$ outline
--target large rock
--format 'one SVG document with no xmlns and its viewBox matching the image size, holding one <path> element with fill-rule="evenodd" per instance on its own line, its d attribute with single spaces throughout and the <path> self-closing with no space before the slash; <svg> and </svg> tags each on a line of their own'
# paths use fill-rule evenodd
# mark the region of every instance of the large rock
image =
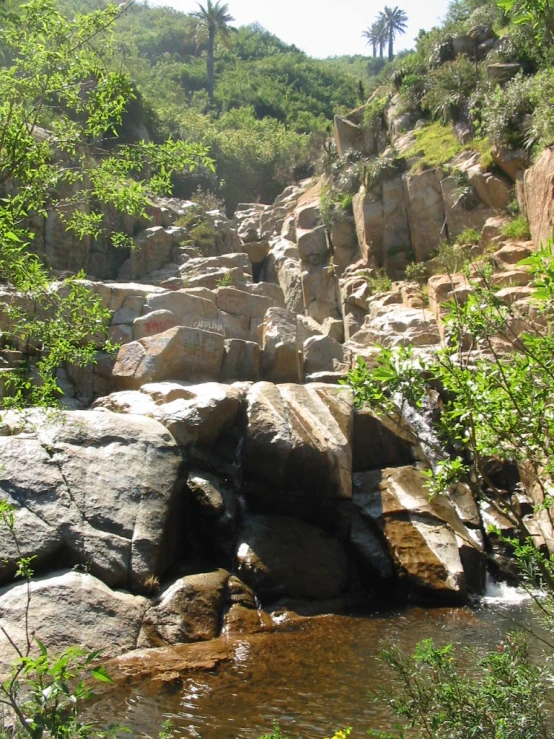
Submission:
<svg viewBox="0 0 554 739">
<path fill-rule="evenodd" d="M 547 240 L 551 238 L 554 226 L 554 148 L 546 148 L 542 153 L 536 164 L 527 170 L 524 177 L 524 190 L 526 211 L 530 227 L 532 239 L 536 248 L 546 245 Z"/>
<path fill-rule="evenodd" d="M 423 309 L 417 309 L 407 308 L 401 304 L 387 305 L 385 299 L 374 304 L 361 329 L 351 337 L 347 344 L 367 346 L 376 344 L 387 347 L 405 346 L 412 345 L 419 347 L 435 345 L 441 342 L 436 319 L 430 311 Z"/>
<path fill-rule="evenodd" d="M 409 466 L 355 474 L 353 484 L 353 502 L 362 515 L 372 520 L 382 531 L 395 566 L 400 583 L 421 592 L 447 598 L 464 599 L 471 588 L 477 589 L 481 584 L 481 577 L 475 577 L 475 570 L 470 571 L 474 579 L 469 582 L 460 555 L 461 551 L 468 548 L 479 555 L 478 546 L 448 499 L 441 496 L 430 500 L 423 475 L 416 468 Z M 485 561 L 484 555 L 481 559 L 481 576 L 484 571 Z M 469 560 L 464 551 L 464 559 Z"/>
<path fill-rule="evenodd" d="M 329 256 L 329 251 L 327 239 L 327 230 L 325 226 L 320 226 L 311 230 L 297 231 L 297 239 L 298 249 L 300 257 L 305 264 L 310 264 L 315 266 L 327 263 Z"/>
<path fill-rule="evenodd" d="M 382 267 L 384 262 L 383 247 L 384 217 L 382 194 L 376 189 L 367 192 L 364 186 L 353 198 L 353 212 L 360 250 L 363 261 L 373 266 Z"/>
<path fill-rule="evenodd" d="M 372 409 L 363 407 L 355 410 L 354 417 L 353 450 L 353 468 L 355 472 L 409 465 L 415 461 L 414 447 L 416 442 L 415 437 L 409 435 L 401 425 L 395 422 L 387 416 L 379 416 Z"/>
<path fill-rule="evenodd" d="M 338 596 L 346 589 L 348 578 L 348 566 L 344 547 L 339 541 L 314 526 L 289 518 L 278 516 L 253 516 L 247 519 L 237 538 L 237 571 L 242 580 L 252 587 L 264 601 L 272 601 L 283 595 L 303 599 L 322 600 Z"/>
<path fill-rule="evenodd" d="M 339 156 L 343 157 L 350 151 L 356 151 L 363 152 L 365 148 L 363 132 L 359 126 L 345 118 L 341 116 L 335 116 L 334 121 L 334 128 L 335 140 Z"/>
<path fill-rule="evenodd" d="M 113 371 L 114 382 L 121 388 L 136 389 L 147 383 L 168 380 L 214 380 L 219 377 L 224 351 L 224 337 L 220 334 L 193 328 L 179 326 L 159 334 L 126 344 L 119 350 Z"/>
<path fill-rule="evenodd" d="M 403 176 L 410 234 L 416 262 L 426 261 L 432 251 L 438 247 L 443 236 L 445 219 L 445 210 L 440 182 L 443 177 L 439 170 L 430 169 L 420 173 L 411 173 Z"/>
<path fill-rule="evenodd" d="M 339 502 L 351 497 L 353 398 L 349 388 L 315 383 L 307 386 L 258 383 L 253 386 L 247 396 L 247 414 L 248 422 L 244 445 L 244 473 L 249 482 L 247 493 L 252 504 L 261 510 L 270 510 L 304 517 L 310 520 L 320 519 L 327 524 L 332 520 Z"/>
<path fill-rule="evenodd" d="M 156 605 L 146 611 L 138 641 L 138 648 L 147 648 L 209 640 L 218 637 L 223 609 L 226 597 L 229 572 L 222 570 L 212 572 L 199 574 L 181 578 L 171 585 L 163 594 Z"/>
<path fill-rule="evenodd" d="M 131 251 L 131 279 L 138 279 L 160 269 L 171 262 L 173 248 L 188 237 L 186 229 L 172 226 L 166 229 L 161 226 L 154 226 L 143 230 L 135 240 L 135 246 Z"/>
<path fill-rule="evenodd" d="M 302 369 L 302 349 L 298 334 L 298 326 L 295 314 L 285 309 L 277 308 L 269 308 L 262 326 L 262 366 L 263 376 L 268 380 L 274 382 L 301 382 L 303 374 Z"/>
<path fill-rule="evenodd" d="M 242 380 L 259 381 L 261 372 L 261 355 L 259 343 L 236 339 L 225 340 L 225 352 L 221 372 L 221 380 Z"/>
<path fill-rule="evenodd" d="M 309 337 L 304 343 L 304 373 L 309 374 L 325 371 L 332 371 L 344 364 L 344 352 L 341 345 L 334 339 L 329 336 L 320 336 Z"/>
<path fill-rule="evenodd" d="M 218 328 L 219 312 L 214 302 L 185 289 L 153 294 L 148 296 L 143 310 L 144 314 L 142 321 L 148 320 L 148 314 L 160 311 L 167 311 L 173 314 L 176 320 L 175 325 L 184 326 L 222 333 L 222 329 Z M 147 333 L 142 335 L 153 335 L 154 331 Z"/>
<path fill-rule="evenodd" d="M 321 324 L 329 317 L 340 318 L 340 301 L 338 281 L 331 265 L 315 267 L 311 266 L 302 272 L 302 283 L 303 301 L 307 315 L 311 317 Z"/>
<path fill-rule="evenodd" d="M 50 576 L 32 580 L 30 587 L 30 599 L 28 603 L 26 583 L 0 589 L 0 622 L 15 644 L 24 649 L 26 644 L 25 625 L 25 613 L 28 605 L 28 621 L 32 632 L 46 647 L 51 655 L 57 655 L 67 648 L 79 646 L 88 651 L 100 650 L 104 658 L 113 657 L 136 648 L 141 623 L 148 601 L 141 597 L 113 591 L 92 575 L 73 571 L 55 573 Z M 4 634 L 0 632 L 0 675 L 6 676 L 17 655 Z M 32 652 L 38 655 L 38 646 L 33 642 Z"/>
<path fill-rule="evenodd" d="M 161 575 L 173 563 L 175 544 L 175 517 L 180 498 L 178 484 L 181 456 L 177 447 L 163 426 L 151 419 L 88 411 L 62 414 L 53 421 L 43 420 L 37 431 L 0 437 L 3 471 L 0 483 L 0 496 L 15 506 L 15 536 L 22 556 L 36 556 L 35 567 L 39 569 L 54 561 L 63 565 L 84 564 L 95 575 L 110 585 L 141 589 L 150 577 Z M 19 554 L 10 536 L 5 535 L 0 542 L 0 573 L 5 578 L 13 575 Z"/>
<path fill-rule="evenodd" d="M 140 391 L 125 391 L 117 392 L 96 401 L 94 408 L 105 408 L 117 414 L 133 414 L 144 415 L 155 419 L 165 426 L 180 446 L 185 447 L 195 444 L 208 447 L 216 444 L 222 433 L 233 425 L 241 408 L 243 394 L 239 388 L 214 382 L 195 385 L 180 383 L 163 382 L 144 385 Z"/>
</svg>

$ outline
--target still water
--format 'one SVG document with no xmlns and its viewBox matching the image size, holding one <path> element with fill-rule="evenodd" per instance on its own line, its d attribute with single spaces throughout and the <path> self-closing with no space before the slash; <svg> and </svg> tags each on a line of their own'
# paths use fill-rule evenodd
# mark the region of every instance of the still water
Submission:
<svg viewBox="0 0 554 739">
<path fill-rule="evenodd" d="M 387 669 L 377 658 L 384 642 L 392 642 L 409 651 L 419 640 L 432 637 L 437 644 L 453 643 L 475 649 L 478 655 L 495 647 L 506 633 L 515 629 L 517 623 L 535 628 L 532 602 L 520 591 L 505 589 L 493 593 L 476 608 L 434 609 L 412 608 L 362 616 L 322 616 L 295 625 L 288 630 L 231 639 L 233 662 L 221 665 L 214 673 L 199 673 L 174 686 L 157 689 L 150 682 L 102 700 L 102 711 L 128 725 L 136 737 L 156 737 L 163 720 L 171 719 L 174 737 L 200 737 L 204 739 L 257 739 L 278 721 L 284 734 L 293 739 L 315 739 L 329 736 L 339 727 L 354 726 L 353 738 L 367 736 L 367 729 L 385 729 L 391 725 L 391 716 L 372 697 L 372 691 L 387 684 L 389 677 Z M 537 643 L 535 656 L 540 659 L 540 647 Z"/>
</svg>

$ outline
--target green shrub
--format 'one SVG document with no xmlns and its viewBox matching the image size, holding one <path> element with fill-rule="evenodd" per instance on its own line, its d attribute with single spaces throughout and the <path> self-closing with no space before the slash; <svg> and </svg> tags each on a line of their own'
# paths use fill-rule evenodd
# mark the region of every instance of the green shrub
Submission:
<svg viewBox="0 0 554 739">
<path fill-rule="evenodd" d="M 383 272 L 377 272 L 372 274 L 368 273 L 365 275 L 368 283 L 371 289 L 372 293 L 376 294 L 380 293 L 389 292 L 392 288 L 392 280 Z"/>
<path fill-rule="evenodd" d="M 233 280 L 231 272 L 226 272 L 226 274 L 219 278 L 216 282 L 216 288 L 225 287 L 229 287 L 233 286 Z"/>
<path fill-rule="evenodd" d="M 433 118 L 439 118 L 443 123 L 459 120 L 466 111 L 470 96 L 475 90 L 482 77 L 482 69 L 463 56 L 454 61 L 445 63 L 437 68 L 429 71 L 426 77 L 425 92 L 421 101 L 421 109 L 429 111 Z"/>
<path fill-rule="evenodd" d="M 448 274 L 460 273 L 465 271 L 470 261 L 466 252 L 457 245 L 446 241 L 442 241 L 437 249 L 435 257 L 441 268 Z"/>
<path fill-rule="evenodd" d="M 430 739 L 468 739 L 472 737 L 486 737 L 492 739 L 539 739 L 549 737 L 545 707 L 546 684 L 542 670 L 530 664 L 527 645 L 520 635 L 510 635 L 495 650 L 477 661 L 472 654 L 469 668 L 462 668 L 455 655 L 452 645 L 437 648 L 431 639 L 419 643 L 412 655 L 404 657 L 394 645 L 382 651 L 382 659 L 392 670 L 396 678 L 393 689 L 379 692 L 380 699 L 405 723 L 403 729 L 394 733 L 374 732 L 373 737 L 405 737 L 405 731 L 417 728 L 419 737 Z"/>
<path fill-rule="evenodd" d="M 481 234 L 477 229 L 467 228 L 457 235 L 455 240 L 457 245 L 464 246 L 475 245 L 480 244 Z"/>
<path fill-rule="evenodd" d="M 540 148 L 550 145 L 554 142 L 554 69 L 550 68 L 540 73 L 533 78 L 530 95 L 530 100 L 534 109 L 530 121 L 524 128 L 526 145 Z"/>
<path fill-rule="evenodd" d="M 510 221 L 502 230 L 502 235 L 510 239 L 526 240 L 530 239 L 530 233 L 529 224 L 526 218 L 519 216 Z"/>
<path fill-rule="evenodd" d="M 406 266 L 405 275 L 405 279 L 408 281 L 417 282 L 420 284 L 424 284 L 426 281 L 428 276 L 426 264 L 422 263 L 418 263 L 412 262 Z"/>
<path fill-rule="evenodd" d="M 528 116 L 533 112 L 532 93 L 532 80 L 520 74 L 506 84 L 502 88 L 498 86 L 490 90 L 487 100 L 482 112 L 482 125 L 483 133 L 488 136 L 495 145 L 505 145 L 516 148 L 523 145 L 525 140 L 524 124 Z"/>
<path fill-rule="evenodd" d="M 377 157 L 373 158 L 363 165 L 363 180 L 365 187 L 369 190 L 381 184 L 386 180 L 395 176 L 401 172 L 405 167 L 405 160 L 396 156 L 392 153 L 390 154 L 383 154 Z"/>
<path fill-rule="evenodd" d="M 364 117 L 363 124 L 366 129 L 377 132 L 385 127 L 385 113 L 389 98 L 388 95 L 379 95 L 372 100 L 366 107 L 364 111 Z"/>
</svg>

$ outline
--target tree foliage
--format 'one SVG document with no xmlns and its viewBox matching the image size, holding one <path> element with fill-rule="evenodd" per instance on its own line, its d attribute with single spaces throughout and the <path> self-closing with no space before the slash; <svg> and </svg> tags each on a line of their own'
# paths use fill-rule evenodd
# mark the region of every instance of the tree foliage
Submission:
<svg viewBox="0 0 554 739">
<path fill-rule="evenodd" d="M 4 403 L 41 402 L 54 401 L 57 390 L 54 370 L 64 362 L 86 364 L 92 359 L 97 341 L 110 315 L 75 278 L 53 287 L 48 272 L 36 252 L 34 227 L 49 213 L 55 213 L 76 240 L 106 236 L 115 246 L 124 242 L 122 234 L 106 232 L 104 220 L 106 209 L 137 217 L 144 216 L 149 197 L 169 191 L 172 171 L 212 165 L 203 145 L 171 140 L 163 145 L 142 142 L 105 149 L 102 142 L 114 134 L 134 93 L 129 76 L 108 67 L 110 32 L 122 9 L 112 6 L 67 20 L 59 11 L 54 0 L 32 0 L 27 5 L 3 15 L 0 43 L 10 64 L 0 69 L 0 246 L 0 280 L 10 292 L 2 309 L 6 328 L 3 341 L 34 354 L 40 381 L 32 381 L 27 367 L 22 373 L 14 372 L 3 378 L 10 392 Z M 102 54 L 97 51 L 99 43 L 106 44 Z"/>
</svg>

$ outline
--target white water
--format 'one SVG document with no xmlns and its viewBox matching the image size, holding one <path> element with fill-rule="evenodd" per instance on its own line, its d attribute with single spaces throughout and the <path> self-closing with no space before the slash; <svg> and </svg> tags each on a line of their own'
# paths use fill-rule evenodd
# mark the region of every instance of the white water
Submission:
<svg viewBox="0 0 554 739">
<path fill-rule="evenodd" d="M 504 582 L 497 582 L 488 574 L 487 579 L 485 595 L 481 599 L 482 605 L 500 605 L 511 606 L 520 604 L 531 599 L 532 595 L 522 587 L 517 587 L 511 586 Z"/>
</svg>

